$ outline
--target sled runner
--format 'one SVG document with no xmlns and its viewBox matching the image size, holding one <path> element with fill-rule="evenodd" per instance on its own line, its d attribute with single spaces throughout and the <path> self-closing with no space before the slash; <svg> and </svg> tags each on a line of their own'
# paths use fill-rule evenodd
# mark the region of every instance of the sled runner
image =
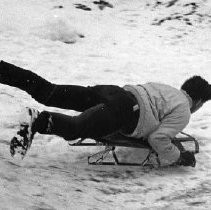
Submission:
<svg viewBox="0 0 211 210">
<path fill-rule="evenodd" d="M 86 143 L 86 139 L 79 139 L 77 142 L 73 143 L 69 142 L 70 147 L 71 146 L 105 146 L 104 150 L 103 150 L 92 155 L 88 156 L 88 163 L 94 165 L 123 165 L 138 166 L 142 166 L 153 165 L 150 160 L 153 155 L 157 156 L 156 152 L 151 147 L 146 140 L 141 139 L 137 139 L 129 137 L 125 137 L 119 133 L 118 134 L 114 134 L 109 136 L 97 139 L 94 139 L 95 143 Z M 117 147 L 123 147 L 138 148 L 148 150 L 148 153 L 144 159 L 141 163 L 132 163 L 120 162 L 115 151 L 116 146 Z M 172 139 L 172 143 L 176 145 L 179 149 L 180 151 L 184 151 L 187 150 L 192 152 L 195 154 L 199 153 L 199 145 L 196 139 L 190 135 L 182 132 L 181 131 L 182 137 L 176 137 Z M 113 162 L 105 161 L 105 160 L 109 153 L 111 153 L 113 158 Z M 184 147 L 184 144 L 189 144 Z M 190 149 L 191 145 L 194 148 Z M 187 147 L 188 145 L 188 149 L 185 148 Z"/>
</svg>

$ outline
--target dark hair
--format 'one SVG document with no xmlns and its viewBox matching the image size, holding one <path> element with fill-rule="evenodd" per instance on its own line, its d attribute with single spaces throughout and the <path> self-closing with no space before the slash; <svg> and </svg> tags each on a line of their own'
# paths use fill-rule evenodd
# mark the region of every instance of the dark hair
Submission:
<svg viewBox="0 0 211 210">
<path fill-rule="evenodd" d="M 211 99 L 211 86 L 206 80 L 199 76 L 194 76 L 185 81 L 181 87 L 182 90 L 186 91 L 186 92 L 194 101 L 201 100 L 204 102 Z"/>
</svg>

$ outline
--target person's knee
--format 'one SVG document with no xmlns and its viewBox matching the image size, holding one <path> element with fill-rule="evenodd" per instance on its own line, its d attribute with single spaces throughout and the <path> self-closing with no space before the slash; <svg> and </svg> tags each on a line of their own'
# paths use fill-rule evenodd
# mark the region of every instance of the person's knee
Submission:
<svg viewBox="0 0 211 210">
<path fill-rule="evenodd" d="M 55 90 L 55 85 L 49 82 L 45 81 L 44 83 L 40 84 L 36 84 L 32 85 L 29 91 L 29 94 L 38 102 L 44 105 L 48 106 L 49 101 L 51 97 L 53 94 L 54 88 Z"/>
</svg>

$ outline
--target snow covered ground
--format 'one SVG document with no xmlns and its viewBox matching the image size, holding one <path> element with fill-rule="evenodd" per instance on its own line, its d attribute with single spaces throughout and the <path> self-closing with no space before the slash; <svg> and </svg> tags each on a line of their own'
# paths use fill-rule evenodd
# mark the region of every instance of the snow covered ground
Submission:
<svg viewBox="0 0 211 210">
<path fill-rule="evenodd" d="M 54 83 L 63 84 L 93 85 L 98 84 L 116 84 L 121 86 L 125 84 L 134 84 L 152 81 L 164 82 L 178 88 L 188 77 L 198 74 L 211 82 L 211 2 L 207 0 L 109 0 L 109 5 L 105 6 L 98 4 L 99 1 L 81 0 L 0 0 L 0 59 L 33 71 Z M 86 156 L 97 148 L 72 148 L 62 139 L 55 136 L 46 136 L 36 135 L 32 148 L 24 160 L 17 160 L 10 157 L 9 150 L 9 143 L 17 128 L 19 115 L 22 109 L 28 105 L 42 110 L 46 109 L 75 115 L 77 112 L 57 109 L 40 105 L 24 92 L 8 86 L 0 85 L 0 209 L 28 209 L 32 210 L 69 209 L 202 209 L 211 209 L 211 102 L 207 103 L 202 109 L 192 116 L 190 123 L 185 131 L 199 139 L 200 152 L 197 156 L 197 164 L 195 168 L 144 169 L 135 167 L 99 166 L 88 166 Z M 134 157 L 138 157 L 140 150 L 133 150 Z M 125 153 L 129 157 L 132 151 L 127 149 Z"/>
</svg>

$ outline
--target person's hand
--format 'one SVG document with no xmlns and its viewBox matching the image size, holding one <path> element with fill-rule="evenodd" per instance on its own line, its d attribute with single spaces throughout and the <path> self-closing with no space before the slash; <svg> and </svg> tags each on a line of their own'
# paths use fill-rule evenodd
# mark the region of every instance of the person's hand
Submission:
<svg viewBox="0 0 211 210">
<path fill-rule="evenodd" d="M 180 165 L 186 166 L 190 166 L 195 167 L 196 163 L 196 160 L 193 152 L 187 151 L 183 151 L 180 153 L 180 157 L 178 163 Z"/>
</svg>

